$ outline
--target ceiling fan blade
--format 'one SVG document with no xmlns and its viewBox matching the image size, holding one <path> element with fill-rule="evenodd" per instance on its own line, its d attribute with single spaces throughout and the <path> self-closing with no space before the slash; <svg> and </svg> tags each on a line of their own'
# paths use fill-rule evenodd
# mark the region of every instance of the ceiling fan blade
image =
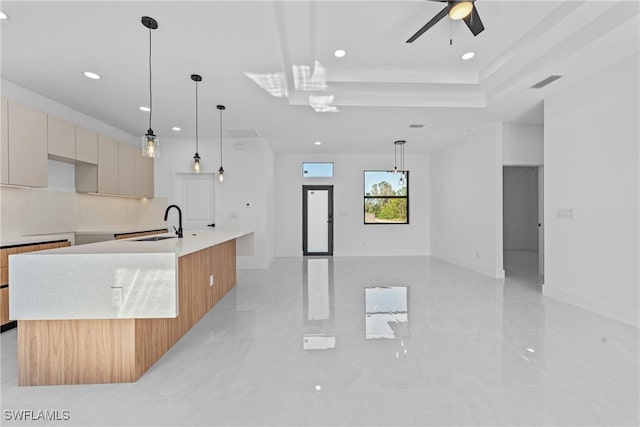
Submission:
<svg viewBox="0 0 640 427">
<path fill-rule="evenodd" d="M 485 29 L 483 24 L 477 11 L 475 3 L 471 13 L 464 18 L 463 18 L 465 23 L 472 32 L 474 36 L 476 36 Z"/>
<path fill-rule="evenodd" d="M 442 19 L 448 14 L 448 6 L 443 9 L 412 36 L 405 43 L 411 43 L 414 41 L 429 29 Z"/>
</svg>

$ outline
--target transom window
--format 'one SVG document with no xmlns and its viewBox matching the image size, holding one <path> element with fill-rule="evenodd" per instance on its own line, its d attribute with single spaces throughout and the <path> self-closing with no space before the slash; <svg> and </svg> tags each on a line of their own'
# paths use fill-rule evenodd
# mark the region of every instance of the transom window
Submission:
<svg viewBox="0 0 640 427">
<path fill-rule="evenodd" d="M 333 173 L 334 165 L 332 162 L 303 162 L 302 166 L 303 178 L 328 178 L 333 177 Z"/>
</svg>

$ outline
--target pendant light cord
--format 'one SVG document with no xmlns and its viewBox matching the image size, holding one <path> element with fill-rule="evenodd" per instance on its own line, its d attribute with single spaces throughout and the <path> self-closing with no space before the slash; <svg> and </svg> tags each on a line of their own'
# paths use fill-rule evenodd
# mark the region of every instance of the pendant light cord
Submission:
<svg viewBox="0 0 640 427">
<path fill-rule="evenodd" d="M 149 109 L 150 107 L 149 116 L 149 129 L 151 129 L 152 117 L 152 110 L 153 112 L 152 105 L 152 65 L 151 61 L 152 55 L 152 43 L 151 28 L 149 28 Z"/>
<path fill-rule="evenodd" d="M 223 131 L 222 112 L 224 110 L 220 109 L 220 165 L 222 169 L 222 143 Z"/>
<path fill-rule="evenodd" d="M 198 81 L 196 81 L 196 91 L 195 95 L 196 105 L 196 122 L 195 120 L 196 128 L 196 155 L 198 152 L 198 105 Z"/>
</svg>

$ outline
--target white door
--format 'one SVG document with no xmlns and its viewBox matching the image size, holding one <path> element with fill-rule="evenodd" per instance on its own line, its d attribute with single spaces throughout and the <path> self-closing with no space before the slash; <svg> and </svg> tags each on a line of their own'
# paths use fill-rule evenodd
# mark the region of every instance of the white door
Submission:
<svg viewBox="0 0 640 427">
<path fill-rule="evenodd" d="M 172 202 L 181 207 L 183 218 L 183 230 L 203 229 L 215 222 L 214 183 L 214 174 L 176 173 L 175 190 L 175 196 Z M 169 218 L 171 226 L 177 224 L 177 216 Z"/>
<path fill-rule="evenodd" d="M 544 276 L 544 174 L 543 176 L 544 167 L 541 165 L 538 169 L 538 241 L 539 263 L 539 275 Z"/>
</svg>

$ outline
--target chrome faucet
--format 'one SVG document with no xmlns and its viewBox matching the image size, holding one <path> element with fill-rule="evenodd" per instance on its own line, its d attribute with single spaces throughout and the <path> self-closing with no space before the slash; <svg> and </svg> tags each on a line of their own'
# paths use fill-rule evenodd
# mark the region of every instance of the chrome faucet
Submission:
<svg viewBox="0 0 640 427">
<path fill-rule="evenodd" d="M 183 237 L 182 218 L 182 213 L 180 207 L 174 204 L 169 206 L 168 206 L 165 212 L 164 219 L 164 221 L 167 221 L 168 215 L 169 212 L 171 208 L 176 208 L 178 212 L 179 218 L 179 226 L 177 230 L 174 225 L 174 227 L 173 227 L 179 239 Z"/>
</svg>

